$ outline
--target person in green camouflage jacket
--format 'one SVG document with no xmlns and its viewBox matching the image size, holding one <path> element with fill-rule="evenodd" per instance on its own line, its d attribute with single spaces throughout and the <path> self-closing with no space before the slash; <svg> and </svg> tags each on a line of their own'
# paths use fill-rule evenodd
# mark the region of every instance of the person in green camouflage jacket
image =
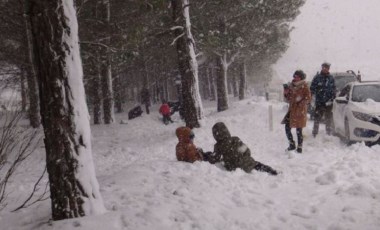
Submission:
<svg viewBox="0 0 380 230">
<path fill-rule="evenodd" d="M 230 132 L 226 126 L 223 122 L 217 122 L 212 128 L 213 135 L 217 143 L 214 146 L 214 151 L 212 159 L 210 162 L 213 163 L 220 161 L 224 161 L 224 167 L 229 171 L 233 171 L 240 168 L 249 174 L 253 169 L 260 171 L 266 172 L 272 175 L 277 175 L 277 171 L 266 165 L 254 160 L 251 156 L 251 152 L 249 148 L 241 141 L 239 137 L 231 136 Z"/>
</svg>

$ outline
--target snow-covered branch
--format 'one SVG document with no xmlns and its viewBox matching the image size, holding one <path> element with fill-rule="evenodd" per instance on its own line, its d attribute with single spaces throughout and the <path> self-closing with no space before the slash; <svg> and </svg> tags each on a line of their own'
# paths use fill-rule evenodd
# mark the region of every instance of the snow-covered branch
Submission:
<svg viewBox="0 0 380 230">
<path fill-rule="evenodd" d="M 93 45 L 100 46 L 108 49 L 112 52 L 116 52 L 117 51 L 113 48 L 103 43 L 95 42 L 82 41 L 78 43 L 83 44 Z"/>
<path fill-rule="evenodd" d="M 181 34 L 175 38 L 171 44 L 170 43 L 171 46 L 175 44 L 179 38 L 183 37 L 185 34 L 186 33 L 183 33 Z"/>
<path fill-rule="evenodd" d="M 173 31 L 175 31 L 173 30 L 179 29 L 183 30 L 185 28 L 182 26 L 177 26 L 179 25 L 175 26 L 174 26 L 169 29 Z"/>
</svg>

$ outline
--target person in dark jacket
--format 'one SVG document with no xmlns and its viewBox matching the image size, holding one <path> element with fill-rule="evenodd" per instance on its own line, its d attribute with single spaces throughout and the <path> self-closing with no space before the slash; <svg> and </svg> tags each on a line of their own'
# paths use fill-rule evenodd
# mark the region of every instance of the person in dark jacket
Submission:
<svg viewBox="0 0 380 230">
<path fill-rule="evenodd" d="M 138 105 L 136 106 L 130 110 L 129 109 L 128 115 L 128 119 L 130 120 L 135 118 L 141 116 L 142 112 L 143 113 L 142 109 L 140 105 Z"/>
<path fill-rule="evenodd" d="M 149 89 L 144 87 L 141 91 L 141 103 L 145 105 L 145 109 L 147 114 L 149 114 L 150 113 L 149 108 L 151 104 L 150 99 L 150 94 Z"/>
<path fill-rule="evenodd" d="M 310 89 L 305 81 L 306 75 L 302 70 L 297 70 L 293 75 L 293 80 L 287 89 L 287 91 L 284 90 L 284 95 L 286 99 L 289 103 L 289 109 L 282 122 L 285 126 L 285 130 L 289 143 L 289 147 L 286 149 L 289 151 L 296 149 L 297 153 L 302 153 L 303 137 L 302 131 L 305 126 L 306 128 L 307 116 L 307 107 L 311 99 Z M 297 140 L 298 141 L 297 148 L 291 132 L 291 128 L 296 128 Z"/>
<path fill-rule="evenodd" d="M 314 124 L 312 133 L 315 138 L 318 133 L 319 129 L 319 124 L 322 117 L 325 116 L 326 126 L 326 131 L 327 135 L 332 135 L 332 104 L 335 97 L 336 91 L 335 81 L 333 77 L 329 72 L 330 68 L 330 63 L 324 62 L 322 65 L 322 69 L 320 73 L 315 76 L 312 81 L 310 88 L 310 90 L 315 99 L 315 113 Z"/>
<path fill-rule="evenodd" d="M 217 143 L 214 146 L 214 151 L 212 157 L 208 162 L 213 163 L 220 161 L 224 161 L 224 167 L 229 171 L 233 171 L 239 168 L 249 173 L 254 169 L 260 171 L 266 172 L 272 175 L 278 175 L 277 171 L 268 166 L 256 161 L 252 158 L 250 149 L 241 141 L 239 137 L 231 136 L 230 132 L 226 126 L 223 122 L 217 122 L 212 128 L 213 135 Z"/>
</svg>

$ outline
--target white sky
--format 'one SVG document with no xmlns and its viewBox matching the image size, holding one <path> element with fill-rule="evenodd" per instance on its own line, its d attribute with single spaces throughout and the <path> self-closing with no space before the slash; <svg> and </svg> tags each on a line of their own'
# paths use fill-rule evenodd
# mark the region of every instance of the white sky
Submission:
<svg viewBox="0 0 380 230">
<path fill-rule="evenodd" d="M 331 63 L 331 72 L 340 71 L 345 71 L 349 69 L 356 71 L 360 70 L 364 79 L 380 80 L 380 2 L 376 0 L 307 0 L 301 11 L 301 13 L 293 24 L 295 28 L 291 35 L 290 47 L 284 55 L 274 67 L 280 79 L 288 80 L 292 75 L 295 69 L 303 69 L 308 75 L 309 80 L 320 69 L 320 65 L 323 61 L 327 61 Z"/>
</svg>

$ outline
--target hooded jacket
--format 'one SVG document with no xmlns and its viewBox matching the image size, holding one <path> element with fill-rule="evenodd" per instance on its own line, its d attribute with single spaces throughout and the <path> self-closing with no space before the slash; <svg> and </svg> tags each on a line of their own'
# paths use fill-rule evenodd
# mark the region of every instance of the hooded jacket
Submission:
<svg viewBox="0 0 380 230">
<path fill-rule="evenodd" d="M 160 113 L 165 116 L 170 115 L 171 113 L 171 111 L 169 105 L 167 103 L 163 103 L 160 107 L 159 109 L 159 113 Z"/>
<path fill-rule="evenodd" d="M 196 161 L 202 161 L 202 157 L 198 151 L 196 147 L 192 142 L 190 138 L 191 130 L 190 128 L 186 127 L 180 127 L 176 129 L 176 137 L 177 135 L 179 141 L 177 145 L 176 146 L 176 156 L 178 161 L 183 161 L 187 162 L 192 163 Z"/>
<path fill-rule="evenodd" d="M 248 173 L 252 171 L 258 163 L 251 157 L 250 149 L 236 136 L 231 136 L 229 131 L 223 122 L 217 122 L 212 128 L 213 135 L 217 143 L 214 146 L 214 153 L 217 158 L 221 156 L 225 167 L 228 171 L 232 171 L 238 168 L 240 168 Z"/>
</svg>

